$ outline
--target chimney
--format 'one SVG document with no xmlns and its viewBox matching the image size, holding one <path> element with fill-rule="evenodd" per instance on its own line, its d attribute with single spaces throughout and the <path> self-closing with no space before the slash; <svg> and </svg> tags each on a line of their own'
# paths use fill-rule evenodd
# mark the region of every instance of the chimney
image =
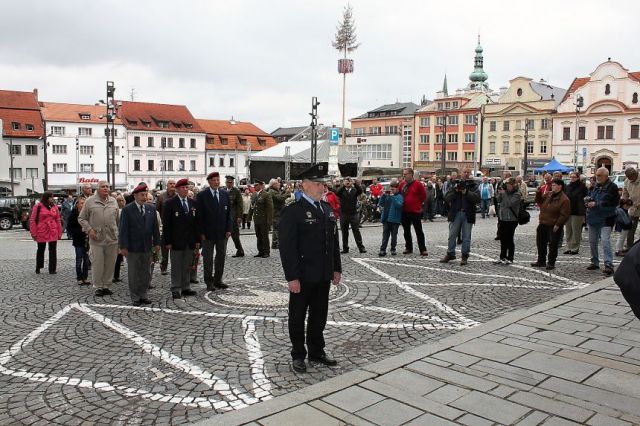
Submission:
<svg viewBox="0 0 640 426">
<path fill-rule="evenodd" d="M 37 102 L 38 99 L 38 90 L 39 89 L 35 88 L 33 89 L 33 93 Z"/>
</svg>

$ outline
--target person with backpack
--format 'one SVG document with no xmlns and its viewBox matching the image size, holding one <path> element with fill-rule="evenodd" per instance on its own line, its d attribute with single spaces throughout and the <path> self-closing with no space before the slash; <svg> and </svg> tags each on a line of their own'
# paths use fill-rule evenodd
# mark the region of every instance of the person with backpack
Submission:
<svg viewBox="0 0 640 426">
<path fill-rule="evenodd" d="M 500 244 L 500 258 L 493 263 L 497 264 L 508 265 L 513 264 L 515 247 L 514 237 L 515 231 L 518 225 L 518 216 L 521 206 L 522 197 L 515 179 L 513 177 L 506 180 L 504 187 L 499 189 L 497 196 L 500 208 L 499 215 L 501 221 Z"/>
<path fill-rule="evenodd" d="M 616 209 L 616 213 L 615 232 L 619 234 L 616 246 L 615 256 L 620 257 L 624 257 L 625 253 L 623 250 L 629 233 L 632 228 L 632 220 L 629 214 L 629 209 L 633 203 L 630 199 L 622 199 L 619 206 Z"/>
<path fill-rule="evenodd" d="M 30 216 L 30 225 L 29 229 L 33 240 L 37 242 L 36 269 L 36 274 L 40 274 L 40 269 L 44 268 L 44 255 L 45 249 L 48 243 L 49 257 L 48 269 L 50 274 L 56 274 L 57 264 L 57 241 L 62 237 L 62 225 L 60 213 L 51 192 L 47 191 L 42 194 L 40 202 L 33 206 Z"/>
</svg>

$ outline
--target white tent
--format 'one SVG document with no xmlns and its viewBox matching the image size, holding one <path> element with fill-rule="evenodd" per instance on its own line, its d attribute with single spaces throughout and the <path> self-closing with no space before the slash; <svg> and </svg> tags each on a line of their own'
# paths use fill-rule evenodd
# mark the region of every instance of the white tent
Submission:
<svg viewBox="0 0 640 426">
<path fill-rule="evenodd" d="M 290 141 L 280 143 L 270 148 L 251 155 L 251 161 L 272 161 L 279 162 L 286 161 L 286 148 L 289 147 L 290 162 L 295 163 L 310 163 L 311 155 L 311 141 Z M 316 155 L 317 162 L 329 162 L 330 145 L 328 141 L 318 141 Z M 338 152 L 338 161 L 343 164 L 346 163 L 357 163 L 357 156 L 349 152 L 345 149 L 340 148 Z"/>
</svg>

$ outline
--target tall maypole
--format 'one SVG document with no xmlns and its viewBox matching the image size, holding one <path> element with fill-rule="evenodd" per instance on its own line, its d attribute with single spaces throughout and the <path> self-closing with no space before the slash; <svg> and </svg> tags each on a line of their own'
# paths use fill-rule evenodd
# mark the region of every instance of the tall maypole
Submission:
<svg viewBox="0 0 640 426">
<path fill-rule="evenodd" d="M 355 22 L 353 18 L 353 8 L 348 4 L 344 9 L 342 22 L 338 26 L 332 46 L 337 50 L 343 54 L 343 58 L 339 59 L 338 68 L 339 73 L 343 74 L 342 107 L 342 145 L 346 144 L 345 120 L 346 108 L 346 74 L 353 72 L 353 59 L 347 59 L 347 54 L 352 52 L 358 48 L 360 44 L 357 41 Z"/>
</svg>

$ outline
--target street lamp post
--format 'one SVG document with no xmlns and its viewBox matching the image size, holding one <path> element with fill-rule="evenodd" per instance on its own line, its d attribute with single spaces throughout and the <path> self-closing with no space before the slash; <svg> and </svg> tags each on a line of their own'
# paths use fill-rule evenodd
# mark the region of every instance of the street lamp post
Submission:
<svg viewBox="0 0 640 426">
<path fill-rule="evenodd" d="M 10 137 L 8 147 L 9 145 L 10 165 L 11 193 L 12 197 L 15 196 L 14 189 L 14 163 L 13 165 L 14 155 L 12 139 Z"/>
<path fill-rule="evenodd" d="M 163 190 L 165 187 L 165 175 L 166 165 L 165 154 L 166 140 L 167 142 L 166 136 L 162 136 L 164 137 L 161 137 L 161 189 Z"/>
<path fill-rule="evenodd" d="M 79 174 L 80 170 L 79 169 L 80 165 L 79 160 L 79 136 L 76 136 L 75 140 L 76 142 L 76 194 L 79 194 L 80 192 Z"/>
<path fill-rule="evenodd" d="M 524 145 L 523 166 L 523 179 L 526 179 L 528 170 L 528 136 L 529 124 L 529 120 L 527 117 L 525 120 Z"/>
<path fill-rule="evenodd" d="M 446 176 L 446 138 L 447 122 L 448 118 L 447 109 L 445 107 L 444 111 L 442 127 L 442 138 L 441 143 L 442 141 L 441 154 L 441 174 Z"/>
<path fill-rule="evenodd" d="M 583 97 L 579 95 L 576 100 L 576 111 L 575 109 L 576 114 L 576 118 L 574 136 L 574 170 L 577 170 L 578 154 L 578 123 L 580 108 L 583 107 L 584 102 Z"/>
</svg>

